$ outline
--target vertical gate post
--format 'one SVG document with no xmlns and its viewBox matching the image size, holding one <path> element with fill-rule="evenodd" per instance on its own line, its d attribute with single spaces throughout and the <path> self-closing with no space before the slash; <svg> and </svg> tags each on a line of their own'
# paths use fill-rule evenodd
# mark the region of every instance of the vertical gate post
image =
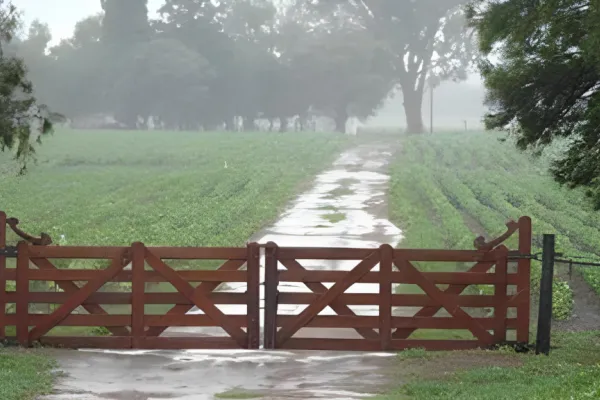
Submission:
<svg viewBox="0 0 600 400">
<path fill-rule="evenodd" d="M 29 246 L 27 242 L 21 240 L 17 247 L 16 288 L 17 299 L 16 300 L 16 330 L 17 340 L 20 345 L 27 348 L 29 345 L 29 287 Z"/>
<path fill-rule="evenodd" d="M 517 263 L 517 291 L 523 298 L 520 304 L 517 308 L 517 342 L 525 345 L 529 344 L 530 308 L 531 295 L 530 288 L 531 288 L 530 273 L 531 260 L 528 258 L 520 258 Z M 532 234 L 531 219 L 528 217 L 521 217 L 519 220 L 518 238 L 519 242 L 519 246 L 518 250 L 520 255 L 529 255 L 531 251 Z"/>
<path fill-rule="evenodd" d="M 381 344 L 381 350 L 389 350 L 391 342 L 391 329 L 392 307 L 392 279 L 393 257 L 393 248 L 388 244 L 380 246 L 379 281 L 379 333 Z"/>
<path fill-rule="evenodd" d="M 494 314 L 495 324 L 494 333 L 494 339 L 497 344 L 506 342 L 507 301 L 507 291 L 508 287 L 507 283 L 508 263 L 508 249 L 502 245 L 498 250 L 500 253 L 495 265 L 495 274 L 498 278 L 498 282 L 494 285 L 494 295 L 495 299 Z"/>
<path fill-rule="evenodd" d="M 542 273 L 541 278 L 538 322 L 536 346 L 536 354 L 541 354 L 549 355 L 550 349 L 551 320 L 552 316 L 552 297 L 553 279 L 555 256 L 555 236 L 550 234 L 545 234 L 543 238 Z"/>
<path fill-rule="evenodd" d="M 145 326 L 144 327 L 145 312 L 145 247 L 143 243 L 136 242 L 131 245 L 132 279 L 131 332 L 131 346 L 134 348 L 144 348 Z"/>
<path fill-rule="evenodd" d="M 247 344 L 247 349 L 258 349 L 260 346 L 260 263 L 260 246 L 256 243 L 248 243 L 247 248 L 247 334 L 248 341 Z"/>
<path fill-rule="evenodd" d="M 268 242 L 265 248 L 265 278 L 264 323 L 264 349 L 276 349 L 278 301 L 278 258 L 278 246 L 272 242 Z"/>
<path fill-rule="evenodd" d="M 0 254 L 0 340 L 5 339 L 6 311 L 6 278 L 5 274 L 6 264 L 6 259 L 5 255 Z M 6 248 L 6 224 L 7 216 L 4 212 L 0 211 L 0 251 L 5 250 Z"/>
</svg>

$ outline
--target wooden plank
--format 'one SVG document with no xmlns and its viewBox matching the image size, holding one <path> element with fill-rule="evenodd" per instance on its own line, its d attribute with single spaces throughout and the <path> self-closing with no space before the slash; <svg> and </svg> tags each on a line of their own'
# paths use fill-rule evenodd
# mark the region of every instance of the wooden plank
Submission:
<svg viewBox="0 0 600 400">
<path fill-rule="evenodd" d="M 73 326 L 92 327 L 103 326 L 108 328 L 111 327 L 119 327 L 131 325 L 131 315 L 104 315 L 82 314 L 70 314 L 56 326 Z M 49 314 L 28 314 L 28 323 L 30 326 L 34 326 L 38 325 L 46 320 Z M 7 325 L 16 325 L 18 319 L 16 314 L 6 314 Z"/>
<path fill-rule="evenodd" d="M 237 326 L 201 292 L 194 289 L 191 285 L 178 275 L 178 273 L 165 264 L 165 263 L 146 248 L 146 260 L 150 266 L 163 276 L 181 293 L 193 301 L 194 304 L 207 315 L 209 316 L 233 338 L 234 338 L 241 348 L 246 347 L 246 333 Z"/>
<path fill-rule="evenodd" d="M 247 253 L 246 248 L 240 247 L 149 247 L 149 251 L 157 257 L 161 259 L 176 260 L 246 260 Z"/>
<path fill-rule="evenodd" d="M 494 337 L 495 343 L 502 343 L 506 341 L 506 330 L 507 308 L 506 297 L 508 286 L 506 283 L 495 284 L 494 291 L 494 295 L 497 299 L 497 303 L 494 308 L 494 318 L 495 322 L 494 333 Z M 495 272 L 500 278 L 506 282 L 507 271 L 508 267 L 507 265 L 508 249 L 504 246 L 500 246 L 501 251 L 500 256 L 496 263 Z"/>
<path fill-rule="evenodd" d="M 42 295 L 57 295 L 66 296 L 60 301 L 50 303 L 59 304 L 64 303 L 75 293 L 80 289 L 74 282 L 58 282 L 55 282 L 58 287 L 65 291 L 62 293 L 45 293 Z M 91 314 L 108 315 L 106 311 L 96 303 L 83 301 L 82 307 Z M 38 259 L 30 259 L 31 262 L 39 268 L 43 270 L 49 270 L 56 269 L 56 267 L 46 259 L 36 258 Z M 127 336 L 130 334 L 128 328 L 124 327 L 106 327 L 114 336 Z M 29 296 L 29 303 L 35 303 L 32 298 L 34 295 L 32 292 Z M 35 293 L 36 296 L 41 295 L 40 293 Z M 91 297 L 96 294 L 92 294 Z"/>
<path fill-rule="evenodd" d="M 30 343 L 28 336 L 29 324 L 28 317 L 29 313 L 28 308 L 29 276 L 28 278 L 29 268 L 29 246 L 25 241 L 20 241 L 17 247 L 17 251 L 18 253 L 16 270 L 17 274 L 16 279 L 16 289 L 17 295 L 16 308 L 17 320 L 16 329 L 17 339 L 20 345 L 24 347 L 28 347 Z"/>
<path fill-rule="evenodd" d="M 328 248 L 306 247 L 278 247 L 278 258 L 280 261 L 285 260 L 306 260 L 354 260 L 359 261 L 369 257 L 369 255 L 373 253 L 373 249 L 347 248 Z"/>
<path fill-rule="evenodd" d="M 304 283 L 309 289 L 313 291 L 313 294 L 308 294 L 314 297 L 312 300 L 305 303 L 299 303 L 302 304 L 309 304 L 315 301 L 328 290 L 326 286 L 319 282 Z M 334 299 L 329 306 L 331 308 L 340 315 L 348 315 L 352 316 L 356 314 L 350 308 L 339 298 Z M 371 329 L 358 328 L 357 331 L 364 339 L 379 339 L 379 333 Z M 295 271 L 301 271 L 305 268 L 295 260 L 283 260 L 282 263 L 288 270 Z M 278 298 L 279 304 L 283 304 L 280 299 L 287 293 L 283 292 L 278 294 Z M 379 302 L 378 295 L 372 295 L 376 297 L 374 304 L 378 304 Z M 340 295 L 344 296 L 345 294 Z"/>
<path fill-rule="evenodd" d="M 29 334 L 29 338 L 32 342 L 38 339 L 59 323 L 74 310 L 90 295 L 102 287 L 105 283 L 109 281 L 120 271 L 124 268 L 122 261 L 125 256 L 125 252 L 130 249 L 124 248 L 121 255 L 114 258 L 111 266 L 105 270 L 101 270 L 95 279 L 88 282 L 80 289 L 71 296 L 66 302 L 61 305 L 41 323 L 33 328 Z"/>
<path fill-rule="evenodd" d="M 392 294 L 392 307 L 426 307 L 437 306 L 441 307 L 441 304 L 425 295 L 399 294 Z M 461 307 L 481 308 L 484 307 L 494 307 L 497 303 L 497 297 L 490 295 L 456 295 L 455 299 Z M 379 300 L 379 294 L 345 293 L 335 300 L 338 302 L 345 305 L 377 305 Z M 318 298 L 318 294 L 313 293 L 280 292 L 278 298 L 280 304 L 309 304 Z M 512 296 L 506 296 L 507 307 L 516 307 L 525 300 L 522 296 L 514 295 Z"/>
<path fill-rule="evenodd" d="M 99 305 L 131 304 L 133 294 L 125 292 L 98 292 L 93 294 L 83 302 L 82 307 Z M 193 307 L 193 303 L 184 296 L 179 293 L 160 293 L 144 293 L 145 304 L 150 305 L 164 304 L 167 305 L 178 304 Z M 28 297 L 29 303 L 52 304 L 60 304 L 65 302 L 71 295 L 66 292 L 30 292 Z M 247 304 L 247 293 L 210 292 L 207 295 L 212 302 L 216 304 Z M 13 290 L 6 293 L 7 303 L 15 303 L 17 295 Z M 69 282 L 60 282 L 64 284 Z M 116 336 L 124 336 L 120 334 Z"/>
<path fill-rule="evenodd" d="M 2 340 L 6 337 L 5 330 L 5 317 L 7 300 L 6 289 L 6 257 L 0 254 L 0 340 Z M 7 214 L 0 210 L 0 251 L 6 248 L 6 226 Z"/>
<path fill-rule="evenodd" d="M 260 294 L 259 290 L 260 286 L 260 248 L 257 243 L 251 243 L 247 245 L 247 333 L 247 349 L 259 349 L 260 345 Z"/>
<path fill-rule="evenodd" d="M 461 319 L 469 322 L 469 329 L 475 337 L 477 337 L 482 344 L 489 345 L 494 342 L 494 338 L 481 325 L 474 321 L 472 317 L 459 307 L 457 303 L 452 296 L 447 295 L 431 282 L 409 262 L 405 260 L 401 262 L 400 269 L 406 274 L 415 278 L 418 282 L 419 287 L 429 296 L 435 300 L 443 303 L 443 307 L 447 310 L 449 314 L 458 319 Z"/>
<path fill-rule="evenodd" d="M 414 316 L 417 317 L 433 317 L 443 306 L 427 306 L 418 311 Z M 493 262 L 479 262 L 468 271 L 476 273 L 474 272 L 482 273 L 490 270 L 494 264 Z M 459 295 L 470 285 L 452 285 L 445 290 L 443 294 L 450 295 Z M 415 329 L 397 329 L 392 336 L 395 339 L 406 339 L 413 333 Z"/>
<path fill-rule="evenodd" d="M 197 286 L 196 291 L 201 292 L 216 304 L 223 304 L 216 301 L 217 294 L 210 293 L 225 282 L 219 281 L 217 282 L 202 282 Z M 181 294 L 176 294 L 185 297 L 191 304 L 190 305 L 178 303 L 172 303 L 177 304 L 168 311 L 166 315 L 181 315 L 185 314 L 193 308 L 193 302 Z M 243 260 L 228 260 L 216 270 L 219 271 L 235 272 L 244 265 L 245 261 Z M 167 329 L 167 325 L 162 327 L 151 327 L 146 333 L 147 336 L 158 336 Z M 179 271 L 180 276 L 185 277 L 184 271 Z M 147 298 L 151 298 L 155 295 L 147 294 Z M 228 294 L 228 297 L 233 297 L 233 294 Z"/>
<path fill-rule="evenodd" d="M 381 350 L 388 350 L 391 340 L 392 329 L 391 325 L 392 311 L 392 284 L 391 279 L 393 264 L 393 248 L 389 245 L 382 245 L 380 248 L 381 259 L 379 264 L 380 268 L 380 272 L 379 295 L 380 299 L 379 304 L 379 333 L 381 345 Z"/>
<path fill-rule="evenodd" d="M 277 334 L 277 345 L 278 347 L 293 336 L 300 328 L 304 326 L 320 312 L 331 303 L 336 298 L 351 286 L 378 263 L 379 259 L 379 251 L 374 251 L 366 259 L 362 261 L 353 269 L 346 273 L 346 277 L 342 280 L 336 283 L 316 301 L 303 310 L 293 322 L 288 325 L 282 327 Z"/>
<path fill-rule="evenodd" d="M 80 269 L 55 269 L 51 270 L 30 270 L 30 280 L 51 281 L 87 281 L 95 279 L 102 270 Z M 219 284 L 226 282 L 247 282 L 246 271 L 229 271 L 196 270 L 192 271 L 178 271 L 181 277 L 189 282 L 219 282 Z M 132 282 L 133 271 L 122 271 L 110 280 L 113 282 Z M 147 282 L 167 282 L 165 278 L 153 271 L 144 271 L 144 280 Z"/>
<path fill-rule="evenodd" d="M 239 343 L 228 337 L 191 337 L 146 337 L 143 339 L 142 348 L 147 349 L 175 350 L 188 349 L 239 349 Z"/>
<path fill-rule="evenodd" d="M 395 328 L 434 329 L 468 329 L 470 325 L 468 321 L 458 319 L 451 317 L 391 317 L 390 327 Z M 314 318 L 304 326 L 307 328 L 379 328 L 379 316 L 320 316 Z M 495 328 L 496 323 L 494 318 L 474 318 L 475 321 L 485 328 L 491 330 Z M 278 315 L 278 326 L 284 326 L 294 320 L 297 316 L 289 315 Z M 517 318 L 511 318 L 506 320 L 506 329 L 515 329 L 517 325 Z"/>
<path fill-rule="evenodd" d="M 274 242 L 268 242 L 265 248 L 265 263 L 264 316 L 264 336 L 263 343 L 264 349 L 270 350 L 276 348 L 276 341 L 278 313 L 278 287 L 279 283 L 278 262 L 278 254 L 279 248 Z"/>
<path fill-rule="evenodd" d="M 493 261 L 494 259 L 489 251 L 475 250 L 446 250 L 424 249 L 394 249 L 394 259 L 403 260 L 409 260 L 413 262 L 474 262 Z"/>
<path fill-rule="evenodd" d="M 129 247 L 81 246 L 30 246 L 30 258 L 49 258 L 72 259 L 114 259 L 115 257 L 122 256 Z"/>
<path fill-rule="evenodd" d="M 327 350 L 340 351 L 378 351 L 381 343 L 377 340 L 353 339 L 315 339 L 291 338 L 282 345 L 281 349 L 298 350 L 319 350 L 323 351 Z M 414 348 L 422 348 L 433 351 L 445 351 L 475 349 L 481 348 L 481 344 L 475 340 L 425 340 L 408 339 L 404 340 L 393 340 L 390 344 L 391 350 L 402 350 Z"/>
<path fill-rule="evenodd" d="M 145 246 L 141 243 L 137 242 L 132 244 L 132 271 L 133 275 L 132 290 L 131 315 L 131 326 L 132 348 L 140 348 L 142 345 L 142 341 L 145 335 L 144 319 L 145 315 L 145 276 L 144 272 L 145 266 Z"/>
<path fill-rule="evenodd" d="M 517 341 L 521 343 L 529 343 L 530 304 L 530 274 L 531 260 L 524 258 L 518 260 L 517 271 L 518 276 L 517 287 L 517 293 L 521 295 L 524 300 L 517 308 L 517 316 L 519 320 L 519 325 L 517 329 Z M 530 217 L 521 217 L 519 220 L 519 254 L 531 254 L 532 229 Z"/>
<path fill-rule="evenodd" d="M 150 327 L 161 326 L 184 326 L 191 327 L 195 326 L 198 327 L 221 327 L 212 318 L 204 314 L 185 315 L 175 314 L 169 315 L 146 315 L 144 321 L 145 325 Z M 247 319 L 247 315 L 227 315 L 227 318 L 238 327 L 247 327 L 248 320 Z"/>
<path fill-rule="evenodd" d="M 131 348 L 131 337 L 105 336 L 106 337 L 98 336 L 100 337 L 88 336 L 79 336 L 75 337 L 71 336 L 48 336 L 40 338 L 40 344 L 48 346 L 61 347 L 71 349 L 78 349 L 82 348 L 91 349 L 127 349 Z"/>
<path fill-rule="evenodd" d="M 468 285 L 479 284 L 494 284 L 499 283 L 498 278 L 495 274 L 476 272 L 422 272 L 426 279 L 436 284 L 464 284 Z M 279 278 L 281 282 L 298 282 L 303 283 L 326 282 L 338 282 L 343 280 L 348 271 L 307 270 L 305 269 L 301 271 L 280 271 Z M 404 275 L 400 272 L 391 272 L 392 283 L 417 284 L 417 280 L 413 277 Z M 380 272 L 369 272 L 357 282 L 360 283 L 380 283 Z M 517 274 L 508 274 L 507 279 L 507 284 L 517 284 Z M 291 260 L 279 260 L 284 264 Z"/>
</svg>

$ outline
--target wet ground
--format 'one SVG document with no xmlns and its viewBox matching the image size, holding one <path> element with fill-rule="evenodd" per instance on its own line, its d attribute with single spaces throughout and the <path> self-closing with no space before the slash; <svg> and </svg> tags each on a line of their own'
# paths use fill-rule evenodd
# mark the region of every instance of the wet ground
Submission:
<svg viewBox="0 0 600 400">
<path fill-rule="evenodd" d="M 389 380 L 387 374 L 394 359 L 392 354 L 373 354 L 322 352 L 212 351 L 132 351 L 128 352 L 76 351 L 57 351 L 55 355 L 65 376 L 57 387 L 57 393 L 43 400 L 94 399 L 133 400 L 166 399 L 213 399 L 216 394 L 232 390 L 238 391 L 238 398 L 246 398 L 251 392 L 270 399 L 348 399 L 363 398 L 383 387 Z M 386 198 L 389 178 L 385 173 L 393 151 L 388 143 L 361 145 L 342 154 L 330 169 L 317 176 L 311 189 L 298 197 L 276 223 L 263 232 L 258 233 L 250 240 L 262 243 L 272 241 L 281 246 L 310 247 L 353 247 L 376 248 L 385 243 L 395 246 L 402 238 L 402 231 L 387 220 Z M 351 270 L 359 261 L 343 261 L 303 260 L 302 264 L 309 269 Z M 358 337 L 352 329 L 302 329 L 295 336 L 308 337 Z M 171 335 L 222 335 L 222 329 L 190 328 L 171 328 L 165 333 Z M 361 293 L 378 293 L 378 284 L 355 284 L 346 292 Z M 227 314 L 245 314 L 245 306 L 221 305 L 220 309 Z M 377 314 L 378 306 L 351 306 L 360 315 Z M 280 314 L 298 314 L 305 306 L 293 305 L 278 309 Z M 303 284 L 286 284 L 279 291 L 309 291 Z M 244 284 L 222 287 L 224 291 L 243 292 L 246 288 Z M 395 314 L 414 315 L 414 309 L 393 310 Z M 334 314 L 333 310 L 326 308 L 321 314 Z M 196 308 L 189 313 L 203 313 Z"/>
</svg>

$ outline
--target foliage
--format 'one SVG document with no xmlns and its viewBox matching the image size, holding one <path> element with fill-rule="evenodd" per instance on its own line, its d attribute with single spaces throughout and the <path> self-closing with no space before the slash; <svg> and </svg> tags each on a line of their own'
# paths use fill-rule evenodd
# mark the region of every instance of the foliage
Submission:
<svg viewBox="0 0 600 400">
<path fill-rule="evenodd" d="M 553 279 L 553 297 L 552 301 L 553 311 L 553 315 L 552 315 L 555 320 L 564 320 L 568 319 L 571 315 L 573 310 L 574 303 L 573 294 L 569 287 L 568 283 L 560 279 Z"/>
<path fill-rule="evenodd" d="M 302 184 L 327 165 L 344 145 L 342 138 L 328 134 L 307 134 L 302 136 L 256 133 L 251 135 L 228 133 L 152 132 L 90 132 L 57 130 L 54 138 L 39 151 L 39 166 L 34 168 L 25 177 L 0 176 L 0 196 L 3 210 L 20 219 L 23 229 L 32 232 L 45 231 L 56 241 L 63 240 L 70 245 L 128 245 L 136 240 L 150 245 L 193 246 L 242 246 L 251 236 L 276 217 Z"/>
<path fill-rule="evenodd" d="M 549 399 L 554 400 L 571 399 L 578 400 L 600 398 L 600 367 L 598 363 L 600 356 L 600 332 L 586 332 L 581 333 L 555 334 L 552 339 L 557 348 L 551 351 L 550 357 L 530 354 L 515 354 L 511 356 L 514 364 L 521 366 L 505 367 L 490 366 L 481 368 L 482 363 L 477 363 L 478 367 L 441 376 L 433 379 L 414 379 L 404 386 L 388 394 L 374 397 L 378 400 L 410 399 L 414 400 L 457 399 L 490 400 L 514 399 L 533 400 Z M 452 364 L 456 353 L 446 353 L 437 357 L 431 362 Z M 484 351 L 470 352 L 470 356 L 478 356 L 483 359 L 491 357 Z"/>
<path fill-rule="evenodd" d="M 42 352 L 30 350 L 10 349 L 0 349 L 0 398 L 7 400 L 32 400 L 43 394 L 51 394 L 52 386 L 54 379 L 51 370 L 55 366 L 55 362 Z"/>
<path fill-rule="evenodd" d="M 0 152 L 14 150 L 14 156 L 19 162 L 23 172 L 35 153 L 33 143 L 41 141 L 41 136 L 51 131 L 50 115 L 46 107 L 38 105 L 33 93 L 33 87 L 26 75 L 27 70 L 22 59 L 15 57 L 11 52 L 9 46 L 19 25 L 19 15 L 15 6 L 8 0 L 0 0 Z M 32 47 L 43 48 L 43 42 L 47 36 L 47 31 L 38 36 L 38 26 L 34 24 L 31 28 L 30 35 L 30 43 Z"/>
<path fill-rule="evenodd" d="M 541 3 L 524 0 L 495 1 L 489 2 L 477 1 L 471 8 L 470 17 L 481 38 L 481 49 L 486 56 L 493 55 L 499 57 L 499 62 L 486 61 L 480 66 L 488 92 L 488 102 L 493 111 L 486 117 L 486 125 L 490 128 L 510 129 L 517 139 L 517 145 L 522 148 L 540 148 L 548 145 L 556 138 L 569 137 L 567 149 L 552 165 L 553 176 L 562 184 L 572 187 L 582 186 L 588 188 L 587 194 L 592 197 L 596 208 L 600 208 L 600 136 L 598 128 L 600 117 L 600 71 L 598 67 L 598 46 L 600 35 L 600 10 L 587 1 L 563 0 L 552 0 Z"/>
<path fill-rule="evenodd" d="M 421 112 L 424 90 L 427 85 L 439 80 L 450 79 L 460 80 L 466 78 L 466 70 L 475 57 L 475 44 L 472 32 L 465 28 L 465 16 L 462 6 L 468 2 L 461 0 L 448 0 L 444 1 L 430 0 L 413 1 L 403 0 L 361 1 L 349 0 L 298 0 L 298 6 L 302 11 L 301 15 L 312 15 L 315 24 L 324 26 L 323 29 L 329 30 L 348 25 L 366 32 L 378 41 L 384 43 L 385 59 L 393 73 L 394 83 L 400 86 L 402 92 L 408 131 L 416 133 L 423 132 L 424 128 Z"/>
<path fill-rule="evenodd" d="M 594 257 L 600 254 L 600 216 L 580 197 L 580 193 L 561 189 L 546 172 L 549 157 L 540 159 L 517 151 L 510 144 L 494 140 L 502 136 L 485 133 L 459 133 L 421 137 L 409 136 L 402 140 L 403 151 L 392 166 L 390 205 L 391 218 L 405 231 L 402 246 L 411 248 L 471 248 L 473 239 L 477 236 L 496 237 L 504 231 L 504 223 L 509 219 L 516 219 L 524 215 L 531 216 L 533 225 L 533 253 L 541 251 L 542 233 L 557 233 L 557 251 L 566 255 Z M 559 282 L 554 287 L 555 308 L 553 316 L 560 318 L 570 314 L 573 299 L 567 282 Z M 600 294 L 600 270 L 584 270 L 587 282 Z M 533 261 L 532 266 L 532 291 L 537 290 L 541 271 L 540 263 Z M 517 249 L 516 236 L 507 241 L 508 248 Z M 435 265 L 439 269 L 445 266 Z"/>
</svg>

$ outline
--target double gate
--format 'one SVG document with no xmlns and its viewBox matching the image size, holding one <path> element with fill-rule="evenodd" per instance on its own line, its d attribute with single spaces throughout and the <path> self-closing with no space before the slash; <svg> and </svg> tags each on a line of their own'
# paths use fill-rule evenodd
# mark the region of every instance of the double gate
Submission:
<svg viewBox="0 0 600 400">
<path fill-rule="evenodd" d="M 24 347 L 36 342 L 73 348 L 200 349 L 215 348 L 344 350 L 385 351 L 419 347 L 434 350 L 448 350 L 487 347 L 502 343 L 529 342 L 530 260 L 519 255 L 530 254 L 531 224 L 527 216 L 509 225 L 506 234 L 488 244 L 480 238 L 475 241 L 476 250 L 430 250 L 396 249 L 386 244 L 376 249 L 278 247 L 274 242 L 263 245 L 252 243 L 243 248 L 194 248 L 148 247 L 139 242 L 127 247 L 66 247 L 21 241 L 15 250 L 5 246 L 4 215 L 0 212 L 0 287 L 0 337 L 13 337 Z M 210 270 L 185 267 L 191 260 L 221 260 L 223 264 Z M 519 250 L 512 253 L 501 243 L 518 230 Z M 332 262 L 348 264 L 339 270 L 324 268 Z M 85 260 L 105 260 L 105 267 Z M 221 329 L 221 334 L 209 331 L 209 327 Z M 48 285 L 39 282 L 52 283 L 54 290 L 48 292 Z"/>
</svg>

